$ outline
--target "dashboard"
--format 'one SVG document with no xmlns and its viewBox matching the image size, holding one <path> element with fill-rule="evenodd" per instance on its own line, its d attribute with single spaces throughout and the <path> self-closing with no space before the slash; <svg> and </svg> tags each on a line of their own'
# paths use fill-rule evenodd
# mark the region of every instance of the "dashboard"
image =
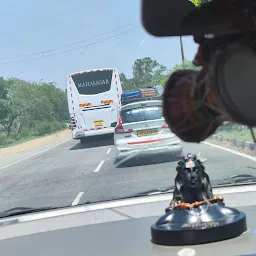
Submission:
<svg viewBox="0 0 256 256">
<path fill-rule="evenodd" d="M 246 212 L 248 231 L 236 238 L 214 243 L 190 246 L 172 246 L 174 247 L 156 245 L 151 242 L 151 237 L 150 228 L 164 212 L 172 197 L 171 193 L 113 201 L 109 202 L 87 205 L 83 205 L 31 214 L 23 215 L 1 219 L 0 224 L 0 241 L 1 255 L 6 255 L 10 256 L 17 255 L 60 255 L 64 256 L 69 255 L 120 255 L 124 256 L 159 255 L 157 256 L 182 255 L 190 256 L 197 255 L 233 255 L 256 255 L 256 185 L 246 185 L 248 186 L 226 187 L 213 189 L 214 194 L 222 195 L 227 206 L 234 207 L 241 211 Z"/>
</svg>

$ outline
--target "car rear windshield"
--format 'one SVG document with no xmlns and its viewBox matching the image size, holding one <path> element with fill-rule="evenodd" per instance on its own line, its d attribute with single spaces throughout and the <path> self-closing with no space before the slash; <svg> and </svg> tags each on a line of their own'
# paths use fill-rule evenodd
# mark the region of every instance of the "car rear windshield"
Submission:
<svg viewBox="0 0 256 256">
<path fill-rule="evenodd" d="M 146 121 L 161 119 L 163 117 L 162 110 L 162 106 L 158 105 L 160 106 L 148 106 L 142 107 L 126 110 L 121 111 L 121 114 L 123 123 L 128 123 Z"/>
</svg>

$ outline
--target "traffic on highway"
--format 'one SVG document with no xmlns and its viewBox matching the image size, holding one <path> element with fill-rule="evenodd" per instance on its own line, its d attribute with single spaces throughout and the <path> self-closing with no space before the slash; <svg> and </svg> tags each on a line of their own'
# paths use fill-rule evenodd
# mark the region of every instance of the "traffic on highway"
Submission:
<svg viewBox="0 0 256 256">
<path fill-rule="evenodd" d="M 247 179 L 242 177 L 240 182 L 255 182 L 252 177 L 256 177 L 255 158 L 217 145 L 213 143 L 205 142 L 198 144 L 182 142 L 167 126 L 162 114 L 162 101 L 155 88 L 151 87 L 131 92 L 122 93 L 120 110 L 116 115 L 116 124 L 111 135 L 102 133 L 97 134 L 97 129 L 93 130 L 95 135 L 87 137 L 74 137 L 78 132 L 82 133 L 82 126 L 74 125 L 79 112 L 69 113 L 71 117 L 70 130 L 56 143 L 43 145 L 37 148 L 33 154 L 21 155 L 19 159 L 12 160 L 1 167 L 1 211 L 19 207 L 37 208 L 46 207 L 55 208 L 89 204 L 139 196 L 173 191 L 176 173 L 177 162 L 189 153 L 200 154 L 207 160 L 205 166 L 213 187 L 236 184 L 237 180 L 230 177 L 249 175 Z M 90 125 L 99 119 L 97 112 L 102 118 L 102 112 L 94 111 L 94 115 L 90 115 Z M 108 121 L 109 116 L 105 115 L 104 123 L 109 124 L 115 119 Z M 86 122 L 87 112 L 82 116 Z M 83 133 L 86 134 L 89 127 Z"/>
<path fill-rule="evenodd" d="M 139 95 L 134 95 L 133 97 L 129 97 L 131 93 L 128 93 L 128 98 L 126 98 L 126 94 L 123 96 L 121 112 L 120 112 L 118 125 L 116 127 L 114 133 L 114 144 L 118 153 L 117 157 L 117 161 L 123 158 L 125 162 L 133 156 L 142 156 L 146 154 L 153 155 L 157 154 L 159 158 L 163 154 L 164 154 L 171 159 L 177 160 L 184 156 L 183 153 L 183 146 L 180 139 L 171 132 L 163 117 L 162 108 L 162 103 L 161 99 L 155 99 L 157 94 L 156 90 L 146 90 L 146 96 L 145 93 L 145 89 L 142 91 L 138 91 Z"/>
<path fill-rule="evenodd" d="M 255 212 L 256 208 L 256 143 L 255 90 L 255 51 L 256 27 L 253 1 L 223 0 L 170 0 L 160 1 L 148 0 L 116 1 L 52 1 L 51 5 L 46 1 L 10 1 L 2 1 L 0 63 L 1 67 L 0 84 L 0 246 L 2 255 L 96 255 L 190 255 L 235 255 L 255 252 L 256 234 Z"/>
</svg>

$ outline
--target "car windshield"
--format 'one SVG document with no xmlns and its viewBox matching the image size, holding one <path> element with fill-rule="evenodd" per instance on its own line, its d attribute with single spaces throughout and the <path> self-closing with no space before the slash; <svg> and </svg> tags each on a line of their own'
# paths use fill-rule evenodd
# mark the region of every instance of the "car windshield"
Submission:
<svg viewBox="0 0 256 256">
<path fill-rule="evenodd" d="M 123 123 L 127 123 L 138 122 L 144 121 L 155 120 L 163 118 L 162 110 L 162 106 L 160 105 L 155 105 L 155 106 L 135 107 L 131 109 L 123 110 L 121 112 L 122 119 Z"/>
<path fill-rule="evenodd" d="M 57 208 L 103 202 L 143 195 L 149 195 L 158 191 L 170 191 L 175 184 L 176 168 L 179 160 L 186 154 L 200 154 L 207 160 L 204 165 L 214 187 L 255 182 L 256 172 L 256 148 L 249 129 L 245 126 L 230 122 L 225 122 L 209 137 L 200 143 L 190 143 L 182 141 L 171 128 L 163 116 L 163 103 L 162 98 L 166 82 L 173 73 L 182 69 L 200 71 L 201 67 L 195 66 L 192 61 L 197 53 L 198 47 L 191 36 L 156 38 L 146 32 L 141 21 L 141 1 L 136 0 L 124 1 L 117 0 L 83 1 L 52 1 L 50 6 L 48 1 L 19 1 L 9 0 L 2 3 L 1 23 L 2 27 L 1 33 L 0 62 L 1 67 L 0 90 L 0 213 L 15 208 L 15 210 Z M 183 106 L 186 99 L 177 99 L 177 107 L 167 109 L 173 118 L 184 110 Z M 186 120 L 178 120 L 176 125 L 183 125 L 189 130 Z"/>
</svg>

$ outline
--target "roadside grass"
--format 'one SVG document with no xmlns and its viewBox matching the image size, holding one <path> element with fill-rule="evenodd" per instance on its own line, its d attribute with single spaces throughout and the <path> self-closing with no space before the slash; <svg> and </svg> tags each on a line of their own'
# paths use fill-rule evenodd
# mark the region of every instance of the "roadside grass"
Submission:
<svg viewBox="0 0 256 256">
<path fill-rule="evenodd" d="M 27 141 L 35 139 L 39 137 L 44 137 L 42 136 L 30 136 L 23 138 L 22 138 L 18 140 L 14 138 L 11 136 L 10 135 L 7 139 L 7 136 L 5 134 L 1 133 L 0 134 L 0 148 L 5 148 L 9 147 L 14 146 L 21 143 L 27 142 Z"/>
<path fill-rule="evenodd" d="M 8 137 L 6 133 L 2 132 L 0 132 L 0 148 L 5 148 L 17 145 L 37 138 L 44 137 L 48 135 L 51 135 L 55 133 L 59 132 L 68 128 L 68 125 L 65 123 L 55 123 L 43 122 L 38 125 L 32 130 L 25 130 L 19 133 L 11 133 Z"/>
<path fill-rule="evenodd" d="M 245 141 L 253 142 L 253 139 L 251 133 L 249 129 L 245 127 L 240 127 L 238 128 L 232 128 L 228 130 L 220 130 L 216 132 L 216 134 L 227 138 L 234 139 L 238 140 Z M 256 133 L 256 129 L 254 129 L 254 133 Z"/>
</svg>

